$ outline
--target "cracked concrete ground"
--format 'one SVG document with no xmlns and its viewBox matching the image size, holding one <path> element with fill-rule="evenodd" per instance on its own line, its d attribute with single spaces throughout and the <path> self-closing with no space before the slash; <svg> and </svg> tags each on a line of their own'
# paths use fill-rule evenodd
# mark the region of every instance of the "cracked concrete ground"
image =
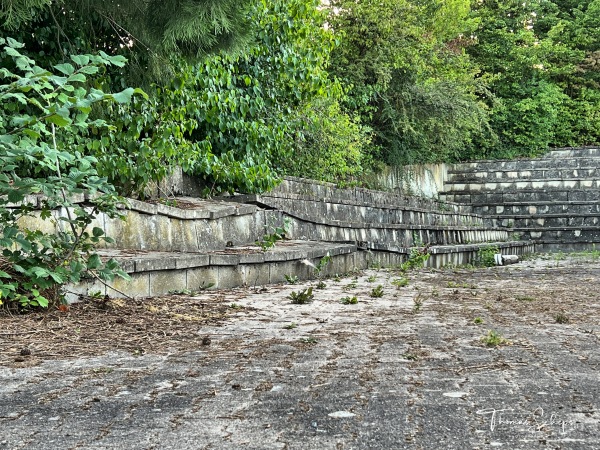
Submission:
<svg viewBox="0 0 600 450">
<path fill-rule="evenodd" d="M 6 365 L 0 369 L 0 449 L 509 449 L 600 449 L 600 262 L 591 258 L 554 256 L 491 269 L 424 270 L 408 273 L 408 286 L 402 286 L 402 274 L 389 270 L 369 270 L 356 276 L 325 280 L 326 288 L 316 289 L 317 282 L 193 295 L 188 302 L 219 301 L 235 310 L 218 324 L 199 324 L 189 321 L 189 347 L 142 352 L 104 351 L 79 357 L 45 358 L 33 366 Z M 292 304 L 287 296 L 313 285 L 315 300 L 304 305 Z M 358 304 L 342 304 L 341 298 L 357 296 Z M 370 296 L 381 285 L 383 297 Z"/>
</svg>

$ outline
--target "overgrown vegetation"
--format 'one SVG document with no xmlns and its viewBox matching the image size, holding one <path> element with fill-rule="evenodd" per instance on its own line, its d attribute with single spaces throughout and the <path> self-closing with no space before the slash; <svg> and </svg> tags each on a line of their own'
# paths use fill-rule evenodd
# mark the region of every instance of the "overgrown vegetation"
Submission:
<svg viewBox="0 0 600 450">
<path fill-rule="evenodd" d="M 407 260 L 400 265 L 400 272 L 406 272 L 411 270 L 423 268 L 426 262 L 431 255 L 428 247 L 416 246 L 418 247 L 412 247 L 409 254 Z"/>
<path fill-rule="evenodd" d="M 480 247 L 474 260 L 474 265 L 477 267 L 492 267 L 496 265 L 495 255 L 499 253 L 499 247 L 491 245 L 486 245 L 488 246 Z"/>
<path fill-rule="evenodd" d="M 267 232 L 263 236 L 260 240 L 256 241 L 256 245 L 260 247 L 263 252 L 265 252 L 273 248 L 276 244 L 278 242 L 285 239 L 285 236 L 288 231 L 290 223 L 289 219 L 285 218 L 281 226 L 270 226 Z M 292 284 L 290 280 L 288 279 L 288 275 L 286 275 L 286 280 Z M 297 276 L 296 279 L 297 282 Z"/>
<path fill-rule="evenodd" d="M 489 330 L 487 335 L 482 337 L 481 340 L 484 345 L 488 347 L 495 347 L 510 344 L 510 342 L 506 339 L 499 333 L 494 330 Z"/>
<path fill-rule="evenodd" d="M 290 299 L 293 304 L 306 304 L 312 302 L 314 298 L 312 286 L 297 292 L 293 291 L 289 294 L 288 298 Z"/>
<path fill-rule="evenodd" d="M 62 297 L 60 287 L 67 282 L 78 282 L 85 275 L 111 281 L 116 275 L 127 277 L 114 260 L 103 262 L 93 249 L 101 242 L 110 240 L 95 220 L 100 213 L 115 219 L 118 215 L 117 204 L 121 200 L 114 188 L 105 178 L 99 177 L 95 167 L 97 160 L 69 148 L 64 144 L 85 133 L 99 134 L 111 129 L 111 125 L 101 119 L 91 120 L 89 116 L 94 104 L 111 102 L 127 104 L 134 94 L 143 92 L 129 88 L 115 94 L 109 94 L 86 85 L 105 65 L 124 66 L 125 58 L 101 53 L 97 55 L 73 55 L 69 62 L 55 65 L 52 72 L 37 65 L 35 61 L 22 53 L 23 45 L 12 39 L 0 38 L 1 58 L 10 63 L 0 70 L 0 234 L 2 253 L 0 260 L 0 301 L 17 304 L 24 308 L 60 304 Z M 30 217 L 40 217 L 51 224 L 48 231 L 28 227 Z"/>
</svg>

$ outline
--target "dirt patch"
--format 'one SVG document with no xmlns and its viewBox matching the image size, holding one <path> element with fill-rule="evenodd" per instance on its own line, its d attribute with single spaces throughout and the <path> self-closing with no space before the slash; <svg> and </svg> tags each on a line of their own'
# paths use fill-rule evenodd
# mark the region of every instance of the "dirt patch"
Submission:
<svg viewBox="0 0 600 450">
<path fill-rule="evenodd" d="M 66 308 L 23 314 L 14 314 L 4 310 L 0 312 L 0 365 L 19 367 L 35 365 L 46 359 L 60 359 L 99 355 L 109 351 L 122 350 L 138 356 L 147 352 L 162 353 L 170 351 L 187 350 L 210 344 L 210 329 L 220 325 L 226 317 L 232 314 L 241 314 L 250 310 L 237 308 L 233 301 L 237 298 L 236 291 L 229 291 L 227 296 L 218 292 L 208 293 L 199 297 L 184 295 L 173 295 L 154 298 L 130 300 L 114 299 L 107 300 L 89 299 Z"/>
</svg>

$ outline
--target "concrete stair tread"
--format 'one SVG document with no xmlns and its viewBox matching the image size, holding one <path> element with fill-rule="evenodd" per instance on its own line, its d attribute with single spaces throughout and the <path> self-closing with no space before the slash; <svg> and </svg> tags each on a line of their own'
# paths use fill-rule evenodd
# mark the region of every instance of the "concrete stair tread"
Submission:
<svg viewBox="0 0 600 450">
<path fill-rule="evenodd" d="M 593 180 L 582 180 L 578 179 L 568 180 L 523 181 L 472 183 L 463 183 L 459 182 L 455 183 L 446 182 L 444 191 L 440 192 L 440 195 L 457 194 L 465 194 L 488 193 L 500 192 L 504 193 L 519 192 L 561 191 L 590 190 L 600 191 L 600 178 Z"/>
<path fill-rule="evenodd" d="M 262 207 L 271 207 L 273 199 L 281 199 L 312 202 L 321 202 L 333 205 L 337 204 L 350 206 L 365 207 L 393 210 L 400 210 L 431 213 L 432 212 L 443 214 L 461 214 L 468 215 L 472 214 L 466 205 L 449 202 L 436 202 L 436 206 L 433 210 L 425 205 L 420 207 L 418 199 L 405 202 L 373 202 L 355 201 L 347 199 L 331 197 L 320 197 L 291 193 L 278 193 L 273 195 L 267 194 L 260 195 L 256 194 L 242 195 L 227 198 L 233 202 L 242 202 L 248 204 L 256 204 Z M 424 200 L 427 202 L 432 202 L 432 200 Z"/>
<path fill-rule="evenodd" d="M 411 230 L 421 230 L 428 229 L 433 230 L 456 231 L 479 231 L 489 229 L 483 223 L 476 225 L 445 225 L 398 223 L 359 222 L 351 222 L 323 219 L 320 220 L 308 219 L 304 217 L 286 212 L 286 215 L 305 221 L 320 225 L 331 226 L 343 228 L 362 229 L 391 229 L 402 230 L 406 229 Z"/>
<path fill-rule="evenodd" d="M 511 227 L 511 231 L 519 232 L 522 231 L 531 231 L 535 232 L 552 231 L 600 231 L 600 226 L 588 225 L 568 225 L 564 226 L 533 226 L 521 227 L 515 226 Z"/>
<path fill-rule="evenodd" d="M 147 202 L 133 199 L 127 199 L 126 209 L 143 213 L 156 215 L 157 214 L 173 218 L 185 220 L 206 219 L 211 219 L 213 220 L 229 216 L 249 214 L 253 214 L 257 210 L 257 206 L 253 205 L 234 204 L 234 203 L 217 200 L 208 200 L 190 197 L 175 197 L 167 199 L 163 199 L 151 202 Z"/>
<path fill-rule="evenodd" d="M 339 243 L 297 240 L 285 240 L 277 242 L 275 246 L 265 252 L 257 245 L 250 245 L 231 247 L 221 250 L 216 250 L 205 252 L 169 252 L 134 250 L 112 249 L 102 249 L 98 252 L 103 259 L 115 258 L 127 273 L 183 269 L 216 265 L 229 265 L 250 264 L 322 257 L 328 254 L 332 256 L 354 252 L 358 246 L 351 243 Z"/>
<path fill-rule="evenodd" d="M 545 218 L 575 218 L 596 217 L 600 217 L 600 212 L 594 213 L 570 213 L 566 212 L 564 213 L 548 213 L 520 214 L 490 214 L 486 216 L 487 218 L 500 219 L 532 219 Z"/>
<path fill-rule="evenodd" d="M 486 184 L 504 184 L 527 183 L 540 183 L 574 181 L 596 181 L 600 180 L 600 177 L 578 177 L 574 178 L 554 177 L 543 177 L 541 178 L 480 178 L 470 179 L 467 181 L 457 180 L 451 179 L 445 182 L 446 185 L 463 184 L 477 185 Z"/>
<path fill-rule="evenodd" d="M 469 175 L 482 174 L 481 177 L 489 176 L 489 173 L 526 172 L 534 172 L 557 171 L 564 171 L 571 172 L 577 170 L 577 171 L 596 170 L 600 167 L 591 163 L 594 161 L 590 161 L 590 165 L 586 166 L 570 167 L 564 167 L 564 163 L 561 167 L 555 168 L 535 167 L 524 169 L 512 169 L 504 167 L 493 169 L 477 170 L 477 167 L 461 169 L 458 164 L 447 170 L 447 174 L 458 175 L 462 175 L 460 174 Z M 535 162 L 540 160 L 531 160 Z"/>
<path fill-rule="evenodd" d="M 406 260 L 412 248 L 385 248 L 380 251 L 361 251 L 355 244 L 298 240 L 278 242 L 273 249 L 263 253 L 257 246 L 242 246 L 204 253 L 193 253 L 103 250 L 102 259 L 116 258 L 131 276 L 131 281 L 116 279 L 108 286 L 95 280 L 87 280 L 75 286 L 70 286 L 68 301 L 75 301 L 79 295 L 90 295 L 97 292 L 101 295 L 143 297 L 188 291 L 192 292 L 213 287 L 219 289 L 284 283 L 289 275 L 303 280 L 316 278 L 315 268 L 326 254 L 332 257 L 320 274 L 325 277 L 367 268 L 376 263 L 386 266 L 398 265 Z M 449 245 L 437 245 L 428 247 L 431 255 L 427 262 L 428 267 L 441 267 L 447 264 L 466 264 L 472 262 L 480 249 L 495 245 L 505 254 L 524 254 L 534 251 L 534 243 L 523 241 L 489 242 Z M 261 255 L 265 258 L 252 259 L 242 260 L 247 255 Z"/>
<path fill-rule="evenodd" d="M 574 205 L 597 205 L 599 201 L 591 200 L 585 201 L 538 201 L 516 202 L 499 202 L 495 203 L 491 202 L 472 203 L 471 205 L 474 207 L 489 206 L 539 206 Z"/>
</svg>

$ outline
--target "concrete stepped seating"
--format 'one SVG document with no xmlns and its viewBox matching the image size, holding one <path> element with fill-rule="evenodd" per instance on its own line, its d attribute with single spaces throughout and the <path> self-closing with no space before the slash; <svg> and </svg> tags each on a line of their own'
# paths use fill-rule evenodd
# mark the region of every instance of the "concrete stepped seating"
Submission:
<svg viewBox="0 0 600 450">
<path fill-rule="evenodd" d="M 600 148 L 596 147 L 585 147 L 581 148 L 565 148 L 552 150 L 546 154 L 547 157 L 556 158 L 562 158 L 585 157 L 596 157 L 600 156 Z"/>
<path fill-rule="evenodd" d="M 529 227 L 545 227 L 550 228 L 573 227 L 594 227 L 600 225 L 600 214 L 592 215 L 572 215 L 566 216 L 563 214 L 546 214 L 524 215 L 507 215 L 492 215 L 489 217 L 493 222 L 494 226 L 501 227 L 510 227 L 516 230 L 525 229 Z"/>
<path fill-rule="evenodd" d="M 216 200 L 204 200 L 193 197 L 176 197 L 151 203 L 131 200 L 121 207 L 127 220 L 112 219 L 100 213 L 90 227 L 102 228 L 114 241 L 101 249 L 102 258 L 116 258 L 131 277 L 131 281 L 116 280 L 112 288 L 92 279 L 71 287 L 73 293 L 70 299 L 95 292 L 110 296 L 127 295 L 137 297 L 159 295 L 174 291 L 197 291 L 208 287 L 225 288 L 284 282 L 286 274 L 303 279 L 314 277 L 314 266 L 327 254 L 333 259 L 322 275 L 339 274 L 366 268 L 372 264 L 399 265 L 408 258 L 413 248 L 426 246 L 431 256 L 427 263 L 431 267 L 472 262 L 482 248 L 494 246 L 504 253 L 519 254 L 533 252 L 533 243 L 509 241 L 509 229 L 487 227 L 481 215 L 473 213 L 470 206 L 461 205 L 364 189 L 340 189 L 331 184 L 298 179 L 286 179 L 276 190 L 260 196 L 225 196 Z M 55 221 L 43 221 L 34 214 L 23 219 L 22 226 L 53 233 L 65 224 L 59 218 L 68 216 L 65 208 L 52 211 Z M 289 225 L 285 240 L 278 240 L 273 248 L 263 252 L 255 242 L 287 221 Z M 74 200 L 84 205 L 90 199 L 83 195 Z M 32 204 L 39 200 L 34 196 L 27 201 Z"/>
<path fill-rule="evenodd" d="M 486 181 L 462 183 L 451 181 L 446 184 L 446 192 L 452 192 L 458 194 L 481 191 L 504 191 L 513 189 L 522 190 L 545 190 L 550 191 L 595 189 L 600 189 L 600 180 L 596 179 L 571 179 L 567 180 L 559 179 L 543 179 L 527 180 L 515 179 L 504 181 Z"/>
<path fill-rule="evenodd" d="M 365 252 L 358 252 L 356 245 L 335 243 L 306 241 L 281 241 L 271 249 L 265 252 L 255 245 L 232 247 L 216 251 L 197 253 L 166 252 L 108 249 L 99 252 L 103 259 L 115 258 L 132 280 L 128 281 L 117 278 L 110 284 L 112 288 L 94 280 L 88 280 L 70 288 L 70 301 L 76 300 L 79 295 L 87 295 L 98 292 L 102 295 L 117 296 L 124 294 L 133 297 L 145 297 L 185 291 L 198 291 L 210 288 L 223 289 L 237 287 L 281 283 L 286 281 L 285 275 L 296 276 L 300 279 L 310 279 L 316 276 L 314 268 L 324 256 L 329 255 L 332 261 L 321 271 L 323 276 L 340 274 L 367 267 L 375 258 Z"/>
<path fill-rule="evenodd" d="M 600 168 L 592 167 L 578 167 L 576 168 L 540 168 L 521 170 L 501 170 L 479 171 L 475 172 L 471 171 L 450 172 L 452 175 L 452 184 L 458 184 L 484 181 L 486 183 L 493 182 L 497 183 L 508 182 L 524 182 L 543 179 L 546 180 L 596 180 L 600 175 Z"/>
<path fill-rule="evenodd" d="M 301 281 L 347 274 L 376 265 L 387 267 L 398 266 L 406 260 L 406 251 L 363 251 L 354 244 L 348 244 L 301 240 L 279 241 L 273 248 L 263 253 L 257 246 L 243 246 L 202 253 L 184 253 L 107 249 L 100 252 L 103 259 L 113 258 L 117 260 L 130 277 L 129 281 L 115 279 L 109 287 L 95 280 L 85 280 L 76 285 L 69 286 L 67 300 L 73 302 L 86 295 L 96 295 L 144 297 L 184 292 L 192 293 L 206 289 L 226 289 L 238 287 L 249 287 L 286 282 L 286 276 L 295 276 Z M 463 245 L 434 246 L 429 248 L 430 256 L 425 265 L 429 267 L 438 268 L 448 265 L 462 265 L 471 263 L 477 256 L 482 244 L 467 244 Z M 492 242 L 485 245 L 497 248 L 500 253 L 521 255 L 531 253 L 536 249 L 532 242 Z M 318 275 L 315 268 L 325 255 L 331 258 Z"/>
<path fill-rule="evenodd" d="M 391 251 L 421 245 L 449 245 L 505 241 L 509 238 L 506 230 L 486 227 L 482 217 L 471 212 L 469 207 L 425 199 L 363 189 L 340 189 L 329 183 L 321 183 L 295 178 L 287 178 L 276 190 L 260 195 L 234 196 L 232 200 L 280 210 L 290 221 L 290 233 L 291 238 L 360 243 L 362 247 L 383 249 L 384 244 Z"/>
<path fill-rule="evenodd" d="M 509 228 L 523 239 L 536 241 L 540 250 L 581 249 L 600 242 L 600 148 L 571 148 L 551 151 L 543 157 L 519 160 L 481 161 L 454 165 L 448 172 L 448 179 L 440 196 L 446 200 L 470 205 L 474 213 L 487 217 L 489 226 Z"/>
<path fill-rule="evenodd" d="M 536 202 L 507 202 L 496 204 L 492 203 L 488 204 L 473 204 L 473 211 L 483 215 L 513 215 L 515 216 L 522 215 L 526 216 L 547 215 L 573 216 L 591 214 L 591 215 L 600 214 L 600 203 L 597 201 L 573 201 L 565 203 L 540 201 Z"/>
<path fill-rule="evenodd" d="M 306 200 L 313 200 L 331 203 L 379 207 L 389 207 L 397 209 L 402 208 L 432 212 L 471 213 L 470 205 L 450 204 L 442 201 L 420 197 L 404 195 L 362 188 L 339 188 L 335 184 L 293 177 L 285 177 L 284 181 L 274 189 L 265 195 L 280 198 L 288 198 Z"/>
<path fill-rule="evenodd" d="M 555 189 L 551 190 L 545 189 L 519 189 L 515 187 L 511 188 L 507 187 L 502 190 L 494 191 L 477 190 L 475 191 L 446 191 L 440 194 L 450 202 L 464 202 L 470 204 L 472 207 L 486 205 L 502 205 L 512 203 L 529 203 L 546 202 L 569 205 L 572 202 L 589 202 L 600 201 L 600 189 Z"/>
<path fill-rule="evenodd" d="M 448 170 L 448 174 L 454 174 L 478 172 L 488 173 L 497 171 L 502 172 L 514 172 L 532 170 L 574 169 L 583 169 L 596 167 L 597 160 L 595 156 L 575 156 L 571 157 L 565 156 L 558 157 L 548 156 L 537 158 L 506 160 L 483 160 L 475 162 L 460 163 L 452 165 Z M 513 173 L 510 177 L 516 177 Z"/>
</svg>

